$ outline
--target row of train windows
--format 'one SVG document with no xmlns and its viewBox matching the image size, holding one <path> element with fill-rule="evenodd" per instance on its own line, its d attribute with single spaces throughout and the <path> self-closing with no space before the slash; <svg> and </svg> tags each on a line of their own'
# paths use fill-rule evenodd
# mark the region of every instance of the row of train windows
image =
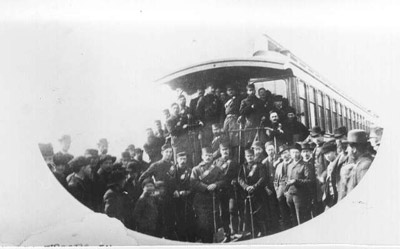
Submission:
<svg viewBox="0 0 400 249">
<path fill-rule="evenodd" d="M 311 127 L 318 125 L 328 133 L 333 133 L 333 130 L 341 126 L 346 126 L 348 130 L 355 129 L 360 129 L 369 130 L 369 123 L 364 117 L 327 95 L 311 86 L 305 84 L 304 82 L 300 81 L 298 85 L 299 87 L 300 113 L 305 113 L 301 117 L 301 122 Z"/>
</svg>

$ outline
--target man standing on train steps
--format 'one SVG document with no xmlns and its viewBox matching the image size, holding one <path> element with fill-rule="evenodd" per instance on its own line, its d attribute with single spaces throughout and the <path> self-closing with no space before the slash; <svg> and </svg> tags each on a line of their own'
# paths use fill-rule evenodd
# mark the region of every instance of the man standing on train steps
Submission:
<svg viewBox="0 0 400 249">
<path fill-rule="evenodd" d="M 297 142 L 305 140 L 309 135 L 309 131 L 306 126 L 297 120 L 295 108 L 289 107 L 287 110 L 287 116 L 286 120 L 283 124 L 284 130 L 284 132 L 286 136 L 286 141 L 291 145 Z"/>
<path fill-rule="evenodd" d="M 280 120 L 277 112 L 273 111 L 272 110 L 269 114 L 270 123 L 269 126 L 266 131 L 267 136 L 267 140 L 273 142 L 275 147 L 278 147 L 287 142 L 286 139 L 286 134 L 284 128 L 280 122 Z"/>
<path fill-rule="evenodd" d="M 224 121 L 223 129 L 228 135 L 230 141 L 229 141 L 232 151 L 232 157 L 237 158 L 239 142 L 239 131 L 237 131 L 239 128 L 238 120 L 239 116 L 239 110 L 241 101 L 237 93 L 237 88 L 233 85 L 229 85 L 227 88 L 227 93 L 229 100 L 225 104 L 225 113 L 226 117 Z"/>
</svg>

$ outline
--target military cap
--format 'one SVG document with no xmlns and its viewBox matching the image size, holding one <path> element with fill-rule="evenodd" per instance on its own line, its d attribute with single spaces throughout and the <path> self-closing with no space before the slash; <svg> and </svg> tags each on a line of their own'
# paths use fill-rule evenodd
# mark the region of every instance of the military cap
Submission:
<svg viewBox="0 0 400 249">
<path fill-rule="evenodd" d="M 164 144 L 161 148 L 162 151 L 164 151 L 168 149 L 172 148 L 170 144 Z"/>
<path fill-rule="evenodd" d="M 126 171 L 122 169 L 116 169 L 111 172 L 108 179 L 107 186 L 111 186 L 117 184 L 123 180 L 126 179 Z"/>
<path fill-rule="evenodd" d="M 213 153 L 212 149 L 210 148 L 212 147 L 203 147 L 202 150 L 202 154 L 206 154 Z"/>
<path fill-rule="evenodd" d="M 149 184 L 153 184 L 153 187 L 155 185 L 152 179 L 152 178 L 149 177 L 143 180 L 141 185 L 143 189 L 145 186 L 145 185 Z"/>
<path fill-rule="evenodd" d="M 337 150 L 337 146 L 335 140 L 330 140 L 332 141 L 328 141 L 324 143 L 321 149 L 321 153 L 324 154 L 329 153 L 327 152 L 335 151 Z"/>
<path fill-rule="evenodd" d="M 249 154 L 254 155 L 254 150 L 252 149 L 246 149 L 245 152 L 245 154 Z"/>
<path fill-rule="evenodd" d="M 63 135 L 57 140 L 61 142 L 62 141 L 71 141 L 71 136 L 66 134 L 64 135 Z"/>
<path fill-rule="evenodd" d="M 296 114 L 296 112 L 295 108 L 291 107 L 288 107 L 286 111 L 287 114 L 290 113 Z"/>
<path fill-rule="evenodd" d="M 98 143 L 98 145 L 103 144 L 108 144 L 108 140 L 105 138 L 101 138 Z"/>
<path fill-rule="evenodd" d="M 273 100 L 274 102 L 283 101 L 283 96 L 281 95 L 276 95 Z"/>
<path fill-rule="evenodd" d="M 87 157 L 98 157 L 98 150 L 94 149 L 86 149 L 84 155 Z"/>
<path fill-rule="evenodd" d="M 89 161 L 86 157 L 82 156 L 77 156 L 79 157 L 74 158 L 68 162 L 68 164 L 74 172 L 80 171 L 79 170 L 79 169 L 85 166 L 89 165 L 90 162 Z"/>
<path fill-rule="evenodd" d="M 313 150 L 313 148 L 311 144 L 312 143 L 304 142 L 303 142 L 298 144 L 302 145 L 301 146 L 301 150 L 311 150 L 309 151 Z"/>
<path fill-rule="evenodd" d="M 288 145 L 284 144 L 280 146 L 279 147 L 278 153 L 279 155 L 285 151 L 290 149 Z"/>
<path fill-rule="evenodd" d="M 121 153 L 122 160 L 123 159 L 130 159 L 131 157 L 129 152 L 125 151 Z"/>
<path fill-rule="evenodd" d="M 255 143 L 254 141 L 251 147 L 251 148 L 260 147 L 258 148 L 263 148 L 263 144 L 259 141 L 255 141 Z"/>
<path fill-rule="evenodd" d="M 106 155 L 99 160 L 99 165 L 100 165 L 106 161 L 108 160 L 112 160 L 111 161 L 113 164 L 116 160 L 116 157 L 110 155 Z"/>
<path fill-rule="evenodd" d="M 229 150 L 230 147 L 228 142 L 223 142 L 219 144 L 219 148 L 228 148 Z"/>
<path fill-rule="evenodd" d="M 343 136 L 346 136 L 347 134 L 347 128 L 343 126 L 341 127 L 340 127 L 334 130 L 334 138 L 339 138 Z"/>
<path fill-rule="evenodd" d="M 350 131 L 349 130 L 346 142 L 350 143 L 363 144 L 368 143 L 368 137 L 367 133 L 363 130 L 359 129 L 355 129 Z"/>
<path fill-rule="evenodd" d="M 177 153 L 177 157 L 182 157 L 187 156 L 186 152 L 182 151 L 182 152 Z"/>
<path fill-rule="evenodd" d="M 324 135 L 325 132 L 321 129 L 322 128 L 318 126 L 314 126 L 310 131 L 310 135 L 311 137 L 315 137 L 320 135 Z"/>
<path fill-rule="evenodd" d="M 301 145 L 298 143 L 293 144 L 291 147 L 290 145 L 290 150 L 294 149 L 297 150 L 301 151 Z"/>
</svg>

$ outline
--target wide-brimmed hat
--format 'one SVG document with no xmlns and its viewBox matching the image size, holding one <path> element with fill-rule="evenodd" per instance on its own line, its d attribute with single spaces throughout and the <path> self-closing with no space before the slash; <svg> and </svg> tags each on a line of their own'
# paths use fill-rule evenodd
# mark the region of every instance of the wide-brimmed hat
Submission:
<svg viewBox="0 0 400 249">
<path fill-rule="evenodd" d="M 310 131 L 310 135 L 311 137 L 315 137 L 320 135 L 324 135 L 325 133 L 326 132 L 322 130 L 321 127 L 317 126 L 314 126 Z"/>
<path fill-rule="evenodd" d="M 89 161 L 86 157 L 82 156 L 78 156 L 78 157 L 72 159 L 67 163 L 74 172 L 78 171 L 81 168 L 85 166 L 89 165 L 90 162 Z"/>
<path fill-rule="evenodd" d="M 279 147 L 278 153 L 279 155 L 285 151 L 290 149 L 290 147 L 288 145 L 284 144 L 280 146 Z"/>
<path fill-rule="evenodd" d="M 123 180 L 126 179 L 126 171 L 122 169 L 116 169 L 111 172 L 108 178 L 107 186 L 111 186 L 117 184 Z"/>
<path fill-rule="evenodd" d="M 259 147 L 260 148 L 264 148 L 263 144 L 259 141 L 255 141 L 255 143 L 254 141 L 251 147 L 252 148 Z"/>
<path fill-rule="evenodd" d="M 337 145 L 335 141 L 336 140 L 330 140 L 332 141 L 328 141 L 323 144 L 321 149 L 321 153 L 323 154 L 333 151 L 337 151 Z"/>
<path fill-rule="evenodd" d="M 363 130 L 359 129 L 356 129 L 349 131 L 347 136 L 347 140 L 344 142 L 351 143 L 360 144 L 364 144 L 368 143 L 368 138 L 369 140 L 368 134 Z"/>
<path fill-rule="evenodd" d="M 295 149 L 301 151 L 301 145 L 298 143 L 297 143 L 293 144 L 293 145 L 288 148 L 290 149 Z"/>
<path fill-rule="evenodd" d="M 116 157 L 110 155 L 106 155 L 102 157 L 99 161 L 99 165 L 100 165 L 106 161 L 109 160 L 111 160 L 113 164 L 116 160 Z"/>
<path fill-rule="evenodd" d="M 313 147 L 311 143 L 307 142 L 301 142 L 303 143 L 299 143 L 301 147 L 301 150 L 311 150 L 309 151 L 313 150 Z"/>
<path fill-rule="evenodd" d="M 340 127 L 334 130 L 334 138 L 339 138 L 343 136 L 346 136 L 347 134 L 347 128 L 343 126 L 341 127 Z"/>
</svg>

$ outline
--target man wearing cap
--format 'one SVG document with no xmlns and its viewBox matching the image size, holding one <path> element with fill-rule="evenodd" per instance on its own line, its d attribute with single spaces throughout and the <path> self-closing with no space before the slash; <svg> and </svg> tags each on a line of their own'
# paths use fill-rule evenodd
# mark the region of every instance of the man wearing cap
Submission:
<svg viewBox="0 0 400 249">
<path fill-rule="evenodd" d="M 175 233 L 174 204 L 172 200 L 175 185 L 174 176 L 173 178 L 175 168 L 172 163 L 173 153 L 172 147 L 168 144 L 162 145 L 162 159 L 150 165 L 150 167 L 139 177 L 139 182 L 143 182 L 146 178 L 154 178 L 156 186 L 161 182 L 165 185 L 165 193 L 161 196 L 162 202 L 161 204 L 164 208 L 160 214 L 165 223 L 163 229 L 161 236 L 170 239 L 177 239 Z"/>
<path fill-rule="evenodd" d="M 309 131 L 307 127 L 304 124 L 297 120 L 295 108 L 289 107 L 287 110 L 286 119 L 284 123 L 283 124 L 284 129 L 284 133 L 286 136 L 286 141 L 291 145 L 299 141 L 302 141 L 306 139 L 309 135 Z"/>
<path fill-rule="evenodd" d="M 83 157 L 84 156 L 80 156 L 73 159 L 69 162 L 69 166 L 73 171 L 67 178 L 68 186 L 68 190 L 76 199 L 89 208 L 94 209 L 94 205 L 93 201 L 91 181 L 90 182 L 91 171 L 91 167 L 90 163 L 87 158 Z"/>
<path fill-rule="evenodd" d="M 210 146 L 212 139 L 212 124 L 217 123 L 222 123 L 223 119 L 223 107 L 221 102 L 215 94 L 215 87 L 213 83 L 209 82 L 206 88 L 205 95 L 199 99 L 196 109 L 196 116 L 204 125 L 201 138 L 202 142 L 202 146 Z"/>
<path fill-rule="evenodd" d="M 232 147 L 232 157 L 237 158 L 238 149 L 239 143 L 239 139 L 238 132 L 239 126 L 238 122 L 239 112 L 241 101 L 237 93 L 236 87 L 230 84 L 227 88 L 227 94 L 229 98 L 225 105 L 225 111 L 226 117 L 224 121 L 223 130 L 228 134 L 230 146 Z"/>
<path fill-rule="evenodd" d="M 175 204 L 176 228 L 177 233 L 179 241 L 184 241 L 195 242 L 195 217 L 193 209 L 193 196 L 190 185 L 190 180 L 191 170 L 187 164 L 187 156 L 185 152 L 181 152 L 177 154 L 177 160 L 176 167 L 173 173 L 174 179 L 176 181 L 175 186 L 175 190 L 173 196 Z"/>
<path fill-rule="evenodd" d="M 239 110 L 240 118 L 237 120 L 244 125 L 245 132 L 244 133 L 244 140 L 241 145 L 245 147 L 251 145 L 257 133 L 257 129 L 256 128 L 261 126 L 261 120 L 263 115 L 262 110 L 263 112 L 263 104 L 260 99 L 256 97 L 255 92 L 255 88 L 254 84 L 250 84 L 246 86 L 247 92 L 247 98 L 243 99 L 241 102 Z"/>
<path fill-rule="evenodd" d="M 368 170 L 372 163 L 373 159 L 368 149 L 370 145 L 368 141 L 368 137 L 367 133 L 363 130 L 359 129 L 356 129 L 349 131 L 348 138 L 347 142 L 348 142 L 347 152 L 351 161 L 354 162 L 354 166 L 353 166 L 351 171 L 349 180 L 347 184 L 347 192 L 349 192 L 358 185 Z"/>
<path fill-rule="evenodd" d="M 287 174 L 288 165 L 292 162 L 292 159 L 289 152 L 289 147 L 285 144 L 280 146 L 278 154 L 280 158 L 275 162 L 275 167 L 274 186 L 276 193 L 280 212 L 281 216 L 281 230 L 286 230 L 292 226 L 290 215 L 291 216 L 289 207 L 287 203 L 285 195 L 284 195 L 286 187 L 288 175 Z"/>
<path fill-rule="evenodd" d="M 325 158 L 329 163 L 328 167 L 327 168 L 327 174 L 324 194 L 323 195 L 323 200 L 328 209 L 329 208 L 336 204 L 338 199 L 338 193 L 336 183 L 337 182 L 336 175 L 337 175 L 335 171 L 336 169 L 337 160 L 338 156 L 337 151 L 337 145 L 335 140 L 331 140 L 324 143 L 321 153 L 323 153 Z"/>
<path fill-rule="evenodd" d="M 264 208 L 265 200 L 264 196 L 265 178 L 266 175 L 264 166 L 262 164 L 255 161 L 254 152 L 252 149 L 246 149 L 245 152 L 245 156 L 246 162 L 241 166 L 239 170 L 238 181 L 240 185 L 244 192 L 243 200 L 245 198 L 245 226 L 244 230 L 251 233 L 254 228 L 254 236 L 259 236 L 257 235 L 266 236 L 265 213 L 265 206 Z"/>
<path fill-rule="evenodd" d="M 266 174 L 266 183 L 265 190 L 267 194 L 266 207 L 266 218 L 267 234 L 271 234 L 279 232 L 280 228 L 279 227 L 279 218 L 280 214 L 278 201 L 276 193 L 274 186 L 275 166 L 276 158 L 275 148 L 272 142 L 265 142 L 265 151 L 268 156 L 261 162 L 265 166 Z"/>
<path fill-rule="evenodd" d="M 67 176 L 72 173 L 72 171 L 69 167 L 68 162 L 74 158 L 75 157 L 68 152 L 70 148 L 71 144 L 71 136 L 69 135 L 64 135 L 59 139 L 58 140 L 60 144 L 61 150 L 54 155 L 57 159 L 58 164 L 63 164 L 65 168 L 64 172 L 66 176 Z"/>
<path fill-rule="evenodd" d="M 316 192 L 315 199 L 313 199 L 313 217 L 315 217 L 322 213 L 325 209 L 325 205 L 322 200 L 323 195 L 325 188 L 325 182 L 327 173 L 326 170 L 328 165 L 328 161 L 326 160 L 324 156 L 321 152 L 324 141 L 324 131 L 318 126 L 313 126 L 310 132 L 310 136 L 311 140 L 316 146 L 313 152 L 313 158 L 315 170 L 316 182 Z"/>
<path fill-rule="evenodd" d="M 220 151 L 220 144 L 223 143 L 228 143 L 229 141 L 228 137 L 223 132 L 219 123 L 214 123 L 216 124 L 212 124 L 213 139 L 211 143 L 211 147 L 213 151 L 213 158 L 216 159 L 221 156 Z"/>
<path fill-rule="evenodd" d="M 161 148 L 165 142 L 164 138 L 157 137 L 155 136 L 153 130 L 150 128 L 146 128 L 146 133 L 147 137 L 146 142 L 143 146 L 144 150 L 147 154 L 150 160 L 150 164 L 156 162 L 161 159 Z"/>
<path fill-rule="evenodd" d="M 230 149 L 228 143 L 222 143 L 219 145 L 219 149 L 221 157 L 215 160 L 213 164 L 221 170 L 222 174 L 222 178 L 217 187 L 219 191 L 218 197 L 219 196 L 221 211 L 221 218 L 223 226 L 225 233 L 225 242 L 230 242 L 231 230 L 229 226 L 231 219 L 232 221 L 232 233 L 237 235 L 238 231 L 238 225 L 239 221 L 238 214 L 235 197 L 234 188 L 237 184 L 237 180 L 238 166 L 235 161 L 232 160 L 230 156 Z"/>
<path fill-rule="evenodd" d="M 202 162 L 191 170 L 190 184 L 194 192 L 193 206 L 196 214 L 197 234 L 203 243 L 213 243 L 214 221 L 218 223 L 218 219 L 217 210 L 218 204 L 219 206 L 217 195 L 218 188 L 223 182 L 223 173 L 220 168 L 213 164 L 213 150 L 209 147 L 202 148 Z"/>
<path fill-rule="evenodd" d="M 117 218 L 119 220 L 124 224 L 129 226 L 130 220 L 130 213 L 133 208 L 130 204 L 131 204 L 128 197 L 126 192 L 124 190 L 124 186 L 126 182 L 126 173 L 124 169 L 120 170 L 114 170 L 111 172 L 107 186 L 107 190 L 103 197 L 104 205 L 104 213 L 111 217 Z"/>
<path fill-rule="evenodd" d="M 310 219 L 311 219 L 308 202 L 309 198 L 309 186 L 311 182 L 310 171 L 308 167 L 301 157 L 300 150 L 301 152 L 301 146 L 298 144 L 296 144 L 290 148 L 290 154 L 293 162 L 288 165 L 288 179 L 286 187 L 287 191 L 286 196 L 287 202 L 290 209 L 292 221 L 292 225 L 295 226 L 299 225 Z"/>
</svg>

